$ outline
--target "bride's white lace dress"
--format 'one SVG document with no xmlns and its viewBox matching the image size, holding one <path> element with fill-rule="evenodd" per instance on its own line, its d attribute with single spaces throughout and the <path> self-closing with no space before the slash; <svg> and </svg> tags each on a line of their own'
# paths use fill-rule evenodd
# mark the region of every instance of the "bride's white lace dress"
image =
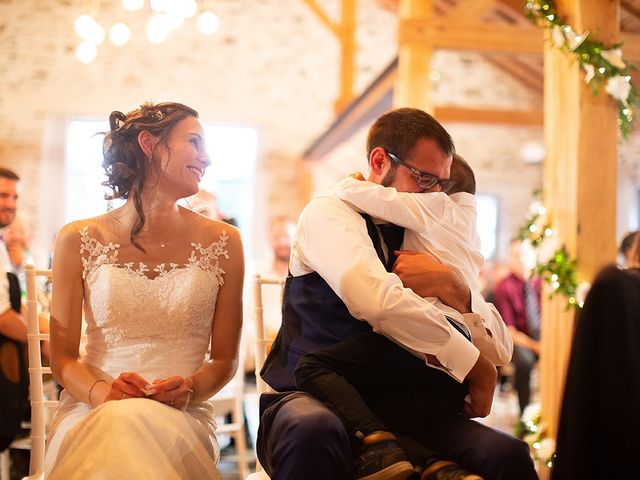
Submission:
<svg viewBox="0 0 640 480">
<path fill-rule="evenodd" d="M 224 273 L 219 264 L 218 258 L 227 257 L 225 232 L 213 239 L 211 233 L 202 232 L 201 238 L 185 238 L 181 232 L 173 232 L 157 252 L 143 254 L 124 239 L 111 238 L 109 220 L 104 218 L 98 225 L 78 224 L 84 283 L 84 306 L 87 342 L 82 360 L 98 377 L 110 381 L 125 371 L 137 372 L 149 382 L 175 375 L 188 376 L 203 364 L 208 349 L 218 290 L 223 283 Z M 63 390 L 60 404 L 50 427 L 45 464 L 48 479 L 219 479 L 216 466 L 220 450 L 214 434 L 216 428 L 212 404 L 205 402 L 192 403 L 184 412 L 150 399 L 129 399 L 108 402 L 94 409 Z"/>
</svg>

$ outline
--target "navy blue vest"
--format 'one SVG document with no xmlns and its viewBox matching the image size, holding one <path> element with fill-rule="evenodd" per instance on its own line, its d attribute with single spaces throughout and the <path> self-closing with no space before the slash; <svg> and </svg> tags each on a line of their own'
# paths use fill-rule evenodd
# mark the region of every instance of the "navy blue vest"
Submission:
<svg viewBox="0 0 640 480">
<path fill-rule="evenodd" d="M 261 372 L 262 378 L 273 388 L 278 391 L 295 390 L 294 370 L 302 356 L 324 347 L 332 345 L 357 333 L 366 331 L 372 328 L 367 322 L 354 319 L 342 301 L 318 273 L 312 273 L 296 277 L 289 275 L 285 282 L 283 305 L 283 322 Z M 367 224 L 368 233 L 383 264 L 387 265 L 380 245 L 380 241 L 376 227 L 367 215 L 363 215 Z"/>
</svg>

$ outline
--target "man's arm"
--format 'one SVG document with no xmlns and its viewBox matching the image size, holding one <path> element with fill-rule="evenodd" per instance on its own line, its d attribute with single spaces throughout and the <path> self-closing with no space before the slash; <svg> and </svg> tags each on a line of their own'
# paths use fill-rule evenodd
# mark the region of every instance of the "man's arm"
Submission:
<svg viewBox="0 0 640 480">
<path fill-rule="evenodd" d="M 353 316 L 371 324 L 376 332 L 383 334 L 412 351 L 419 352 L 427 360 L 427 354 L 437 359 L 437 363 L 428 362 L 433 366 L 444 370 L 458 381 L 463 381 L 478 359 L 479 350 L 453 327 L 439 310 L 409 289 L 404 288 L 399 277 L 386 271 L 375 252 L 363 218 L 343 202 L 333 197 L 322 197 L 311 202 L 300 217 L 298 229 L 292 252 L 292 275 L 300 275 L 314 271 L 321 275 L 345 304 Z M 297 262 L 305 267 L 296 267 Z"/>
<path fill-rule="evenodd" d="M 429 297 L 437 297 L 445 304 L 462 313 L 466 325 L 470 329 L 474 345 L 495 365 L 499 366 L 507 364 L 511 359 L 513 351 L 513 342 L 505 324 L 495 307 L 485 301 L 481 294 L 469 288 L 457 273 L 441 263 L 434 257 L 426 253 L 408 252 L 399 252 L 398 258 L 393 270 L 401 279 L 404 286 L 410 288 L 420 296 Z"/>
<path fill-rule="evenodd" d="M 438 223 L 449 220 L 445 216 L 447 202 L 454 203 L 446 194 L 441 192 L 419 193 L 398 192 L 394 187 L 386 187 L 372 182 L 362 181 L 349 177 L 341 180 L 332 187 L 332 191 L 338 198 L 347 202 L 358 210 L 390 223 L 420 232 L 427 231 L 434 222 Z"/>
<path fill-rule="evenodd" d="M 14 340 L 26 343 L 27 341 L 27 326 L 24 320 L 15 312 L 10 308 L 0 315 L 0 333 Z"/>
</svg>

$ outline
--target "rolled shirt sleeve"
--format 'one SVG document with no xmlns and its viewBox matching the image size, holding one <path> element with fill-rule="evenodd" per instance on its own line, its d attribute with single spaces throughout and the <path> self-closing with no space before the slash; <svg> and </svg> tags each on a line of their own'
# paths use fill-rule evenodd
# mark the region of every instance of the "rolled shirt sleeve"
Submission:
<svg viewBox="0 0 640 480">
<path fill-rule="evenodd" d="M 297 276 L 315 271 L 324 279 L 344 303 L 355 318 L 369 322 L 376 332 L 384 335 L 400 345 L 427 360 L 426 354 L 432 354 L 442 366 L 430 365 L 436 368 L 441 368 L 458 381 L 462 382 L 477 360 L 480 351 L 449 323 L 443 313 L 411 290 L 403 287 L 400 277 L 386 271 L 376 254 L 362 217 L 345 203 L 334 197 L 325 196 L 315 199 L 307 206 L 301 215 L 292 251 L 291 274 Z"/>
</svg>

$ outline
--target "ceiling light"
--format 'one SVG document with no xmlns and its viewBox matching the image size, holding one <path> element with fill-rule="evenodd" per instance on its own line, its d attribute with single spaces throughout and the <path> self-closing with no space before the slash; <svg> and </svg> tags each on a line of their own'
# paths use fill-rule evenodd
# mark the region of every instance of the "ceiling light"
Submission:
<svg viewBox="0 0 640 480">
<path fill-rule="evenodd" d="M 130 30 L 127 25 L 121 22 L 118 22 L 112 26 L 109 32 L 109 36 L 110 40 L 114 45 L 118 46 L 122 46 L 127 43 L 130 38 L 131 34 Z"/>
<path fill-rule="evenodd" d="M 97 55 L 97 49 L 95 45 L 86 42 L 82 42 L 76 49 L 76 55 L 78 59 L 81 63 L 88 64 L 94 61 Z"/>
<path fill-rule="evenodd" d="M 144 0 L 122 0 L 122 5 L 125 10 L 132 11 L 140 10 L 144 5 Z"/>
<path fill-rule="evenodd" d="M 214 34 L 218 30 L 219 24 L 219 20 L 215 13 L 211 11 L 206 11 L 199 15 L 197 22 L 197 26 L 201 33 L 208 35 Z"/>
</svg>

